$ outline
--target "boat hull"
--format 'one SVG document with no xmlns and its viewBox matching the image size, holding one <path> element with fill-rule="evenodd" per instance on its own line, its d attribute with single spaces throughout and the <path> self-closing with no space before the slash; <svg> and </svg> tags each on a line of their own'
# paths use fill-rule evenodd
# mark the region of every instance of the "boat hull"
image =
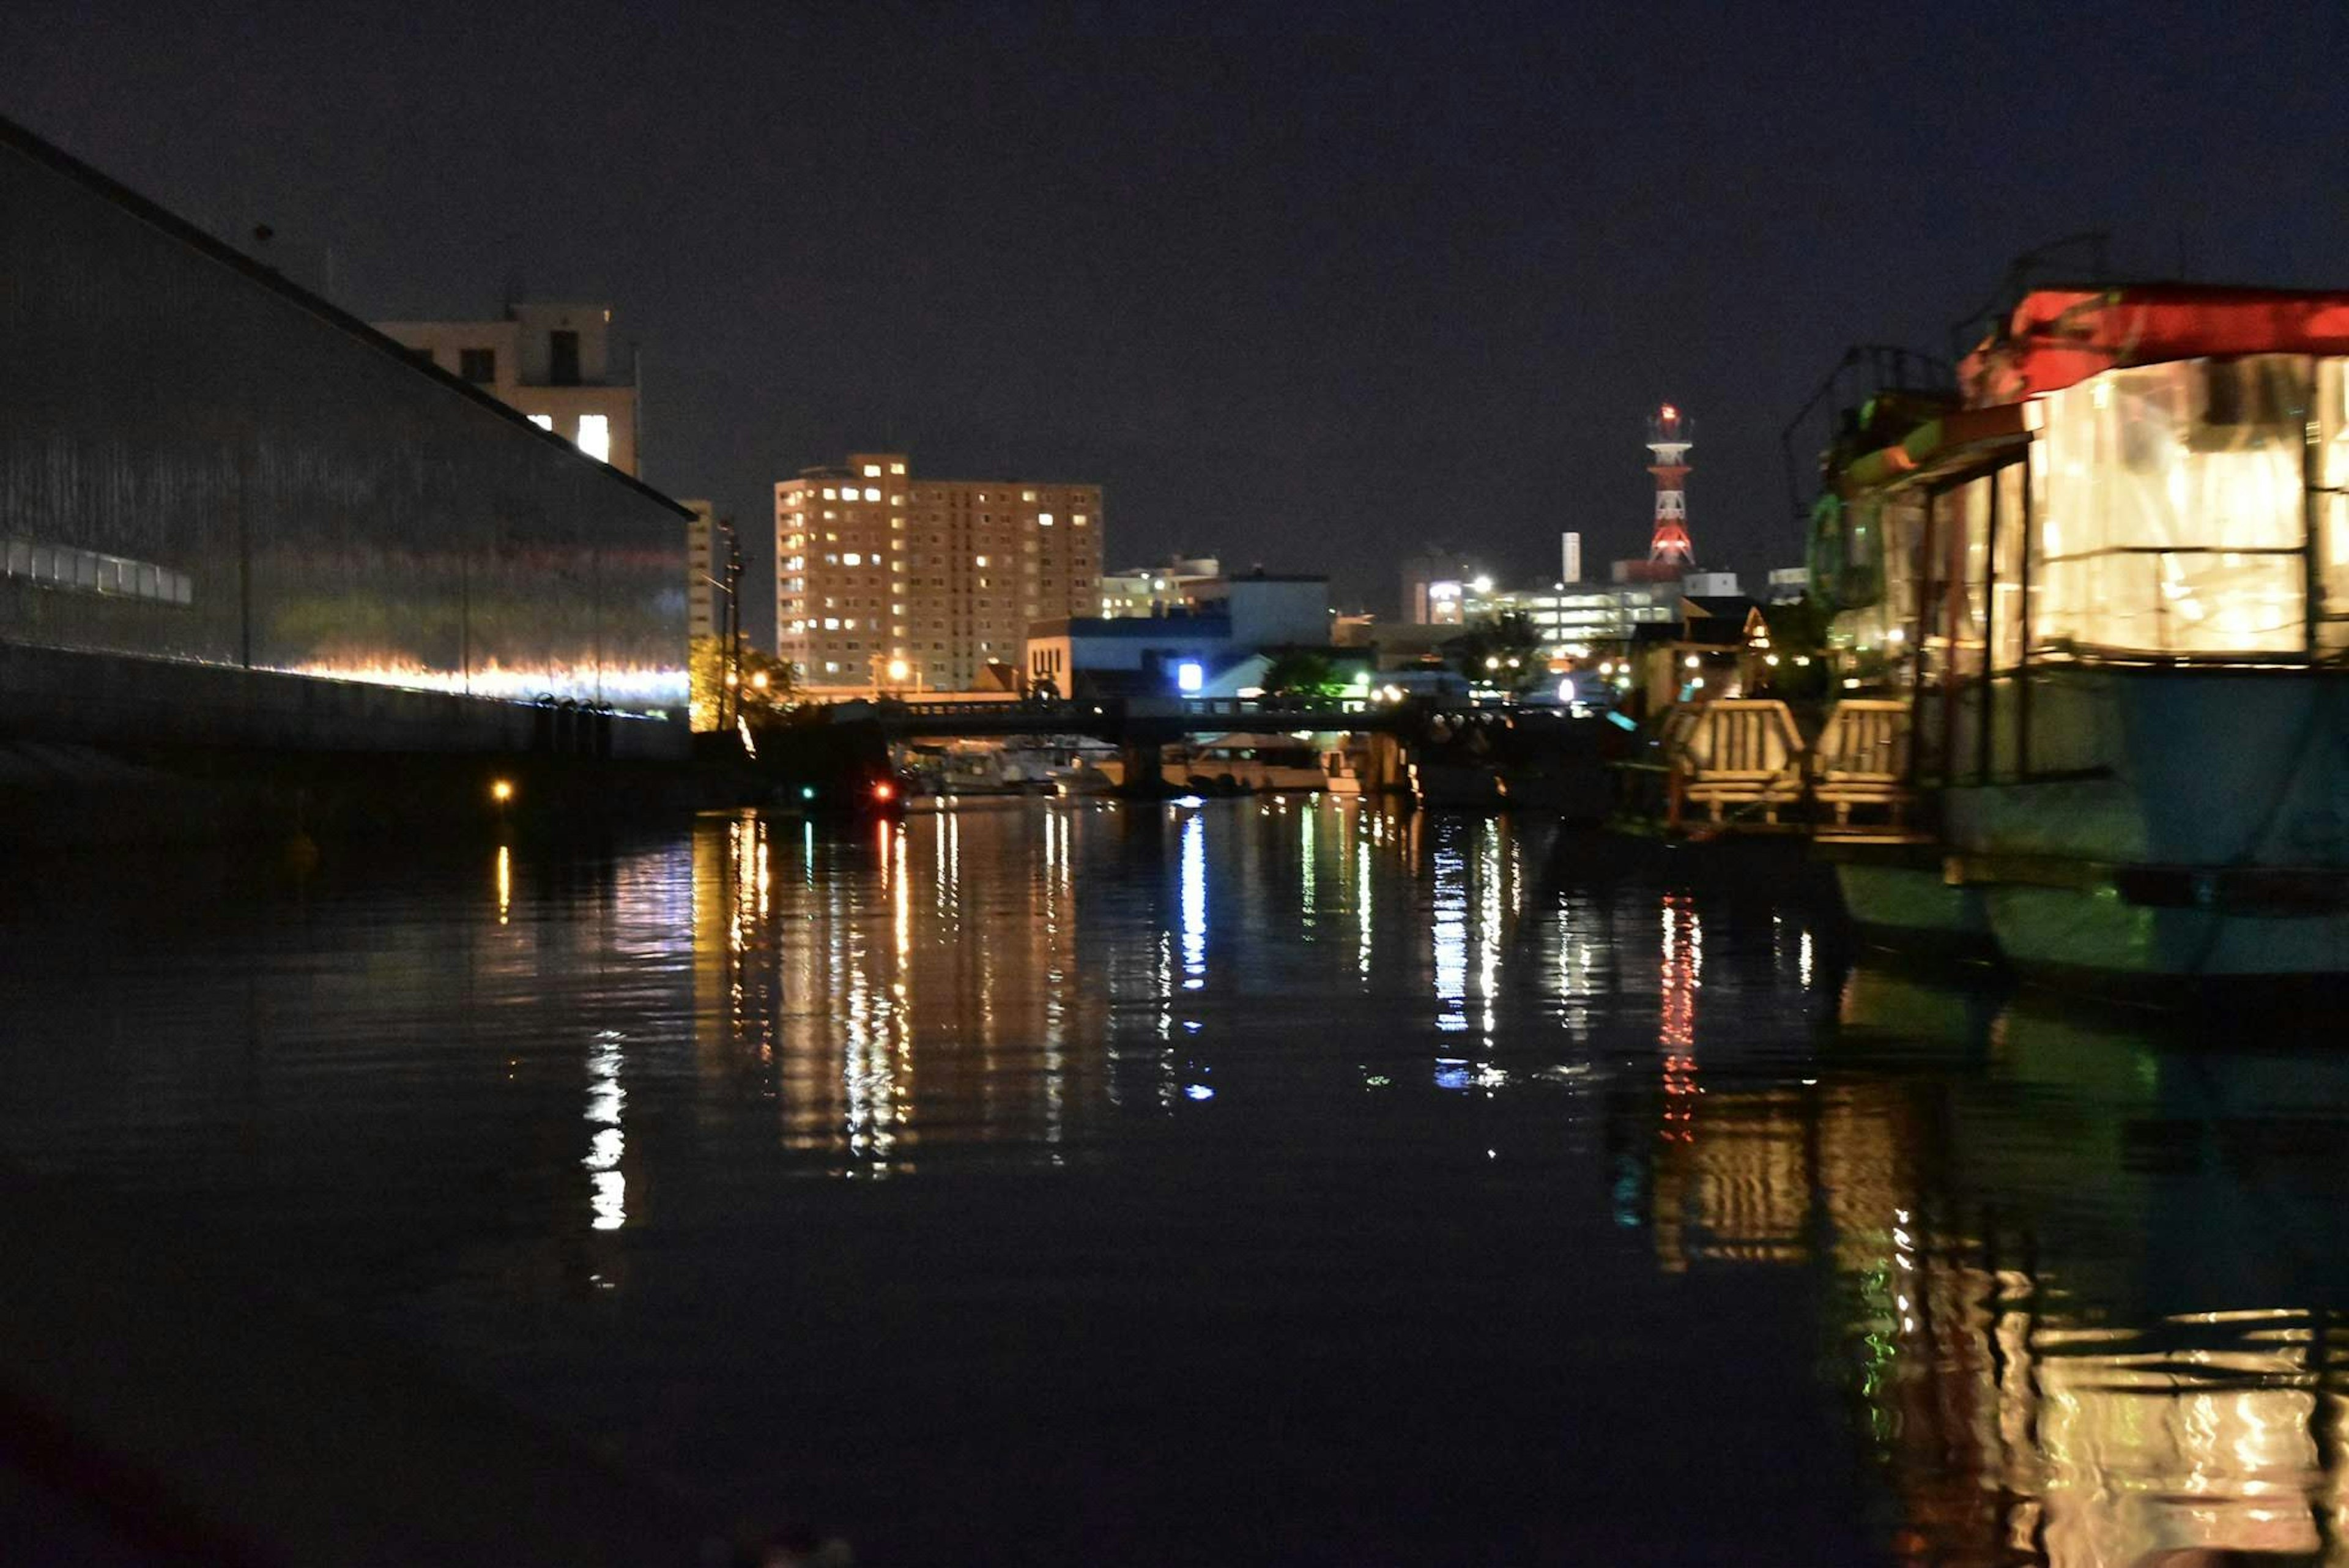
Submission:
<svg viewBox="0 0 2349 1568">
<path fill-rule="evenodd" d="M 2153 987 L 2218 981 L 2349 978 L 2349 681 L 2334 672 L 2110 669 L 2066 670 L 2034 686 L 2030 755 L 2041 776 L 1927 791 L 1940 829 L 1934 843 L 1845 848 L 1822 839 L 1818 852 L 1836 860 L 1847 910 L 1866 935 L 1908 948 L 1982 940 L 2017 971 L 2075 987 L 2150 1000 Z"/>
<path fill-rule="evenodd" d="M 1837 883 L 1847 910 L 1861 937 L 1871 943 L 1918 955 L 1975 962 L 1997 956 L 1997 947 L 1981 889 L 1950 884 L 1936 867 L 1887 861 L 1868 862 L 1844 860 L 1835 866 Z"/>
</svg>

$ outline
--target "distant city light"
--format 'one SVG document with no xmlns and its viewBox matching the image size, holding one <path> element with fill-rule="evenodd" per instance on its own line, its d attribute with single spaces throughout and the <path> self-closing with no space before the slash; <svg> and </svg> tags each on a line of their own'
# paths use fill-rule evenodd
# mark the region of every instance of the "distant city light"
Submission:
<svg viewBox="0 0 2349 1568">
<path fill-rule="evenodd" d="M 910 673 L 910 667 L 907 661 L 903 659 L 893 659 L 887 663 L 886 671 L 889 679 L 895 681 L 902 681 L 907 679 Z"/>
<path fill-rule="evenodd" d="M 1576 683 L 1570 676 L 1560 680 L 1557 691 L 1557 701 L 1563 704 L 1570 704 L 1575 701 L 1577 694 Z"/>
<path fill-rule="evenodd" d="M 502 805 L 508 803 L 513 798 L 515 792 L 514 786 L 509 780 L 499 779 L 492 782 L 490 791 L 492 801 Z"/>
<path fill-rule="evenodd" d="M 1481 596 L 1490 594 L 1494 587 L 1494 579 L 1488 576 L 1478 576 L 1470 585 L 1474 592 Z"/>
<path fill-rule="evenodd" d="M 1185 694 L 1197 693 L 1204 686 L 1204 669 L 1200 662 L 1194 660 L 1184 660 L 1177 665 L 1177 687 Z"/>
</svg>

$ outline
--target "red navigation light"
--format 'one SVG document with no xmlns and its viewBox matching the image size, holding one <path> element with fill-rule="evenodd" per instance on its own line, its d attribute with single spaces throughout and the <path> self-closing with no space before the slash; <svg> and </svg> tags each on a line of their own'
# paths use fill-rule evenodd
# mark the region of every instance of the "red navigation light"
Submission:
<svg viewBox="0 0 2349 1568">
<path fill-rule="evenodd" d="M 887 781 L 876 781 L 873 786 L 873 794 L 875 801 L 886 803 L 893 798 L 895 793 L 894 784 Z"/>
</svg>

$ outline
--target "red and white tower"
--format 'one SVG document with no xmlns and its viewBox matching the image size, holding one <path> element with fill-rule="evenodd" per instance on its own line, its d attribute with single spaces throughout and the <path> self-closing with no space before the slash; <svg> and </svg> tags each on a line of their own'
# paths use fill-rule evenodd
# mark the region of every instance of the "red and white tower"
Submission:
<svg viewBox="0 0 2349 1568">
<path fill-rule="evenodd" d="M 1691 468 L 1684 459 L 1693 441 L 1693 422 L 1673 405 L 1665 404 L 1648 421 L 1649 438 L 1646 443 L 1654 459 L 1649 470 L 1656 480 L 1655 520 L 1649 560 L 1651 564 L 1686 567 L 1693 566 L 1693 551 L 1686 523 L 1685 479 Z"/>
</svg>

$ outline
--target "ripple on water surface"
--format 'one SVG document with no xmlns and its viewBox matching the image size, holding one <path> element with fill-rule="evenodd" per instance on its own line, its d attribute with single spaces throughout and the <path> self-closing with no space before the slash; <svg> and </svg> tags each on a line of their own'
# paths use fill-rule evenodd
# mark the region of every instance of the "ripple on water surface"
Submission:
<svg viewBox="0 0 2349 1568">
<path fill-rule="evenodd" d="M 1426 817 L 1302 798 L 1169 806 L 1009 802 L 847 831 L 728 815 L 589 855 L 491 848 L 335 865 L 296 888 L 202 867 L 94 863 L 83 886 L 19 886 L 0 915 L 5 1150 L 19 1163 L 88 1178 L 431 1346 L 466 1375 L 733 1509 L 792 1505 L 847 1531 L 869 1562 L 1843 1561 L 2125 1563 L 2193 1545 L 2316 1553 L 2337 1533 L 2345 1068 L 2319 1041 L 2190 1042 L 1847 963 L 1827 903 L 1793 859 L 1675 857 L 1506 819 Z"/>
</svg>

